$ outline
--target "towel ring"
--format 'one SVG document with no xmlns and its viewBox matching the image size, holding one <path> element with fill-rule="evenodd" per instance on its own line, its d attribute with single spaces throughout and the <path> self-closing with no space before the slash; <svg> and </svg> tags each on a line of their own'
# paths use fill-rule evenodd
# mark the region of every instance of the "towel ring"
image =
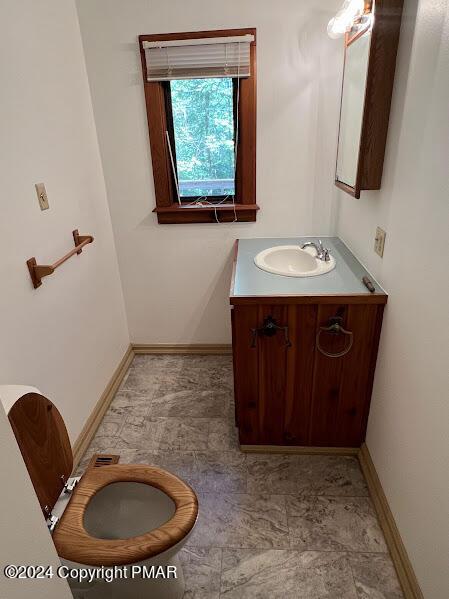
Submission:
<svg viewBox="0 0 449 599">
<path fill-rule="evenodd" d="M 337 319 L 331 319 L 331 324 L 326 327 L 320 327 L 317 333 L 316 338 L 316 346 L 319 351 L 324 355 L 331 358 L 336 358 L 341 357 L 347 354 L 351 349 L 353 345 L 353 332 L 344 329 L 338 321 L 341 321 L 341 317 Z M 330 333 L 335 335 L 342 334 L 348 337 L 348 342 L 345 348 L 339 352 L 333 353 L 327 351 L 323 349 L 320 343 L 320 337 L 322 332 Z"/>
</svg>

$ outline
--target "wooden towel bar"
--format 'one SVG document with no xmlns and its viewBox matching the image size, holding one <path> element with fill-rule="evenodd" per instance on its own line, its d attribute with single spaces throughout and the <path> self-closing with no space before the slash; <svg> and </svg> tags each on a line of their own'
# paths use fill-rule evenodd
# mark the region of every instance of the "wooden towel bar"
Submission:
<svg viewBox="0 0 449 599">
<path fill-rule="evenodd" d="M 27 262 L 28 269 L 33 283 L 34 288 L 38 288 L 42 283 L 42 278 L 51 274 L 60 266 L 75 254 L 80 254 L 84 246 L 94 241 L 93 237 L 89 235 L 85 236 L 80 236 L 78 230 L 72 231 L 75 247 L 61 258 L 51 265 L 38 265 L 36 261 L 35 257 L 29 259 Z"/>
</svg>

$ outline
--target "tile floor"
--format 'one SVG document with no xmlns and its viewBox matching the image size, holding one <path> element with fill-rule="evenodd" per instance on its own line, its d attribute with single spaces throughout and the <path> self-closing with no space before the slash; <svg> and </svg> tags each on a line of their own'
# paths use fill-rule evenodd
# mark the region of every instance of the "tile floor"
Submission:
<svg viewBox="0 0 449 599">
<path fill-rule="evenodd" d="M 120 453 L 122 462 L 146 463 L 160 466 L 180 476 L 196 490 L 200 505 L 198 522 L 181 555 L 186 583 L 186 599 L 402 599 L 402 593 L 357 460 L 352 457 L 244 454 L 239 451 L 233 417 L 232 365 L 231 356 L 136 356 L 123 383 L 79 467 L 82 471 L 94 452 Z"/>
</svg>

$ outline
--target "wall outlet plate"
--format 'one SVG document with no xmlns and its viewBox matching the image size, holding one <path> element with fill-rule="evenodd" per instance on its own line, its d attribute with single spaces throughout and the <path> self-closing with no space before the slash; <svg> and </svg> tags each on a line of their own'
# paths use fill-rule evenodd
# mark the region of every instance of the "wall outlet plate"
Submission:
<svg viewBox="0 0 449 599">
<path fill-rule="evenodd" d="M 41 210 L 45 210 L 50 208 L 49 207 L 48 199 L 44 183 L 36 183 L 35 186 L 38 198 L 39 203 Z"/>
<path fill-rule="evenodd" d="M 385 241 L 386 233 L 382 228 L 378 227 L 376 229 L 376 233 L 374 247 L 374 251 L 381 257 L 383 257 Z"/>
</svg>

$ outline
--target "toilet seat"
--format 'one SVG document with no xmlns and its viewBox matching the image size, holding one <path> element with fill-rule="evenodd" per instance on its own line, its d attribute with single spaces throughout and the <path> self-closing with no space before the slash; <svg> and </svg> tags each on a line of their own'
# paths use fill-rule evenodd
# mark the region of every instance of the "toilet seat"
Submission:
<svg viewBox="0 0 449 599">
<path fill-rule="evenodd" d="M 73 468 L 73 456 L 67 431 L 61 415 L 53 403 L 34 389 L 19 386 L 14 389 L 18 397 L 7 414 L 27 468 L 43 513 L 53 532 L 53 540 L 60 557 L 70 562 L 94 566 L 118 566 L 145 561 L 165 552 L 184 540 L 195 524 L 198 513 L 198 501 L 195 493 L 189 486 L 176 476 L 159 468 L 146 465 L 113 464 L 97 468 L 90 467 L 73 490 L 66 485 Z M 172 517 L 160 526 L 140 535 L 126 538 L 108 539 L 91 536 L 84 526 L 84 517 L 90 502 L 100 490 L 112 484 L 128 482 L 148 485 L 164 493 L 175 504 L 175 511 Z M 52 511 L 59 497 L 71 490 L 70 499 L 55 529 Z M 111 500 L 110 506 L 117 505 Z"/>
<path fill-rule="evenodd" d="M 143 561 L 159 554 L 173 547 L 187 535 L 195 524 L 198 513 L 198 503 L 196 495 L 190 487 L 176 476 L 159 468 L 140 464 L 115 464 L 100 468 L 91 468 L 86 472 L 73 492 L 70 501 L 61 518 L 53 534 L 53 540 L 60 557 L 70 561 L 88 565 L 104 566 L 123 565 Z M 118 482 L 143 483 L 154 487 L 165 493 L 175 503 L 175 512 L 172 518 L 159 527 L 138 536 L 121 539 L 102 539 L 91 536 L 84 527 L 84 514 L 89 503 L 96 493 L 106 486 Z"/>
</svg>

